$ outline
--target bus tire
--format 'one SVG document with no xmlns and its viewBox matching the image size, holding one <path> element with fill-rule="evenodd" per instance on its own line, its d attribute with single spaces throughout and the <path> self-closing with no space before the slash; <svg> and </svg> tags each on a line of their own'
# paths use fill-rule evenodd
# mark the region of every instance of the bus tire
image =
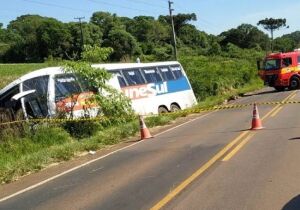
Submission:
<svg viewBox="0 0 300 210">
<path fill-rule="evenodd" d="M 172 105 L 171 103 L 170 110 L 171 112 L 175 112 L 181 110 L 180 106 L 177 104 L 173 103 Z"/>
<path fill-rule="evenodd" d="M 299 89 L 300 85 L 300 79 L 297 77 L 295 76 L 291 78 L 289 88 L 290 90 L 294 90 Z"/>
<path fill-rule="evenodd" d="M 164 106 L 160 106 L 158 109 L 158 113 L 161 114 L 168 113 L 169 112 L 167 108 Z"/>
<path fill-rule="evenodd" d="M 285 90 L 285 87 L 281 86 L 276 86 L 274 87 L 276 91 L 280 92 Z"/>
</svg>

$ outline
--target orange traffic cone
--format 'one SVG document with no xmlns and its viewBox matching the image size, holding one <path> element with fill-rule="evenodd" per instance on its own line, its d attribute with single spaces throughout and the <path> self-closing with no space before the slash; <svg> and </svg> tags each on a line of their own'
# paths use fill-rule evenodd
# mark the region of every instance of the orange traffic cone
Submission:
<svg viewBox="0 0 300 210">
<path fill-rule="evenodd" d="M 263 128 L 261 120 L 259 116 L 258 108 L 257 107 L 256 103 L 254 103 L 253 112 L 252 125 L 251 130 L 258 130 Z"/>
<path fill-rule="evenodd" d="M 140 126 L 141 140 L 146 139 L 153 138 L 153 137 L 150 133 L 150 132 L 145 123 L 144 120 L 143 116 L 139 115 L 141 116 L 139 116 Z"/>
</svg>

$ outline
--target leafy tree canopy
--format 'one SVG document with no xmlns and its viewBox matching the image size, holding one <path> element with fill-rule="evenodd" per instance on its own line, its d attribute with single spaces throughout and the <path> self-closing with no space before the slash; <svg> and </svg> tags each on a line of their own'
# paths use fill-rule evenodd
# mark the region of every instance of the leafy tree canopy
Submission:
<svg viewBox="0 0 300 210">
<path fill-rule="evenodd" d="M 261 31 L 256 27 L 250 24 L 243 24 L 234 29 L 231 29 L 220 34 L 219 37 L 223 40 L 219 43 L 223 46 L 225 46 L 229 43 L 231 43 L 241 48 L 253 48 L 257 46 L 255 45 L 259 45 L 262 49 L 266 49 L 266 43 L 268 43 L 268 38 L 266 34 Z"/>
<path fill-rule="evenodd" d="M 261 20 L 256 24 L 258 25 L 262 25 L 264 29 L 269 30 L 273 30 L 280 29 L 282 27 L 286 26 L 286 21 L 285 17 L 284 19 L 278 18 L 280 19 L 266 18 L 262 20 Z"/>
<path fill-rule="evenodd" d="M 179 14 L 173 16 L 175 32 L 176 32 L 177 34 L 181 27 L 182 27 L 187 24 L 191 21 L 196 21 L 197 19 L 197 17 L 195 13 L 187 14 L 183 14 L 179 13 Z M 163 23 L 170 25 L 171 23 L 171 21 L 170 16 L 161 16 L 163 15 L 159 16 L 158 20 Z"/>
</svg>

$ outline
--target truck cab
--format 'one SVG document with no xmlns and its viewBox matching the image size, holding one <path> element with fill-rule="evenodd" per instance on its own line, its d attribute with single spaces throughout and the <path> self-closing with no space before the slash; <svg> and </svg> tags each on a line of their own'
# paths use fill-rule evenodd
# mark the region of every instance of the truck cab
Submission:
<svg viewBox="0 0 300 210">
<path fill-rule="evenodd" d="M 300 88 L 300 50 L 296 50 L 292 52 L 282 53 L 272 53 L 266 56 L 262 62 L 258 62 L 258 66 L 259 74 L 260 78 L 264 81 L 265 85 L 272 87 L 279 91 L 281 91 L 288 87 L 291 91 L 292 90 Z"/>
</svg>

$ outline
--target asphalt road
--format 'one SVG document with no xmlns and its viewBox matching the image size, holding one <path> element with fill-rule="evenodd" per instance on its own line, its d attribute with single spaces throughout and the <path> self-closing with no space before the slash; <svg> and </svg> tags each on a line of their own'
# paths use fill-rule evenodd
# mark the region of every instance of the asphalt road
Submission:
<svg viewBox="0 0 300 210">
<path fill-rule="evenodd" d="M 258 131 L 248 131 L 251 122 L 252 112 L 252 107 L 240 109 L 222 110 L 202 115 L 177 128 L 161 134 L 152 139 L 143 141 L 112 154 L 25 192 L 0 202 L 0 209 L 125 209 L 231 209 L 300 209 L 300 169 L 299 165 L 300 157 L 300 107 L 298 103 L 281 106 L 260 106 L 259 110 L 265 129 Z M 255 94 L 239 99 L 234 103 L 243 103 L 290 100 L 300 100 L 299 91 L 270 92 L 266 89 L 260 94 Z M 10 186 L 0 187 L 0 199 L 8 195 L 6 191 Z"/>
</svg>

